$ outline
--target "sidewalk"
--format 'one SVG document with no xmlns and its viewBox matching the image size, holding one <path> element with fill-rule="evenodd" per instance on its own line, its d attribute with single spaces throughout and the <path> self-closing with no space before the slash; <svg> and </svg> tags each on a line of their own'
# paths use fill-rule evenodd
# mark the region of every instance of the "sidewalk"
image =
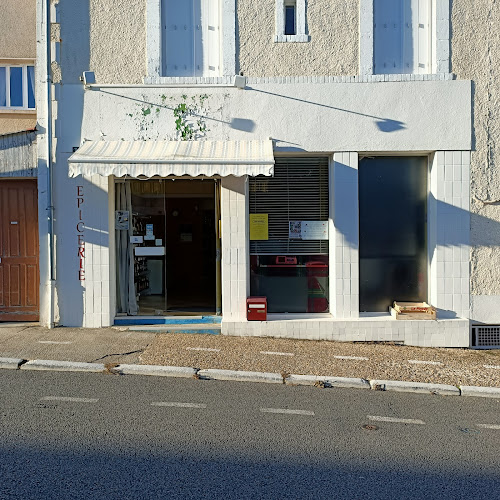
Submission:
<svg viewBox="0 0 500 500">
<path fill-rule="evenodd" d="M 47 329 L 31 324 L 5 324 L 0 324 L 0 357 L 11 358 L 88 362 L 182 366 L 204 369 L 220 369 L 245 371 L 361 378 L 367 379 L 392 380 L 472 386 L 500 387 L 500 350 L 484 350 L 424 348 L 372 343 L 344 343 L 285 339 L 183 334 L 156 334 L 151 332 L 133 331 L 118 327 L 98 329 L 64 328 Z"/>
</svg>

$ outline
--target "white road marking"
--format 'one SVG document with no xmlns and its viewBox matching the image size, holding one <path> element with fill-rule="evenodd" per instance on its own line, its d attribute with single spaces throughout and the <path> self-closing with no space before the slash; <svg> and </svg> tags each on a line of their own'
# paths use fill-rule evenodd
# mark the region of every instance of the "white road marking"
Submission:
<svg viewBox="0 0 500 500">
<path fill-rule="evenodd" d="M 43 401 L 54 401 L 73 402 L 90 403 L 94 403 L 98 401 L 98 399 L 96 398 L 86 398 L 68 397 L 50 396 L 46 396 L 40 399 Z"/>
<path fill-rule="evenodd" d="M 62 344 L 66 345 L 68 344 L 72 344 L 72 341 L 38 341 L 38 343 L 47 344 Z"/>
<path fill-rule="evenodd" d="M 484 368 L 493 369 L 500 369 L 500 365 L 483 365 Z"/>
<path fill-rule="evenodd" d="M 220 349 L 213 348 L 195 347 L 188 347 L 185 349 L 195 351 L 201 351 L 216 352 L 220 352 Z"/>
<path fill-rule="evenodd" d="M 294 353 L 279 352 L 267 351 L 260 351 L 260 354 L 268 355 L 287 356 L 294 356 Z"/>
<path fill-rule="evenodd" d="M 285 414 L 291 414 L 302 415 L 313 416 L 316 414 L 312 411 L 304 410 L 278 409 L 279 408 L 261 408 L 260 411 L 264 413 Z"/>
<path fill-rule="evenodd" d="M 207 408 L 206 404 L 191 403 L 173 402 L 152 402 L 150 406 L 167 407 L 189 408 L 198 408 L 202 409 Z"/>
<path fill-rule="evenodd" d="M 405 419 L 389 417 L 379 416 L 373 416 L 367 415 L 368 419 L 374 421 L 386 422 L 397 423 L 401 423 L 414 424 L 425 425 L 425 422 L 421 420 L 415 419 Z"/>
<path fill-rule="evenodd" d="M 434 361 L 418 360 L 408 360 L 409 363 L 413 364 L 432 365 L 442 365 L 443 363 L 438 361 Z"/>
<path fill-rule="evenodd" d="M 351 360 L 366 361 L 370 359 L 366 357 L 352 356 L 341 356 L 337 355 L 333 357 L 341 360 Z"/>
<path fill-rule="evenodd" d="M 477 424 L 478 427 L 495 430 L 500 430 L 500 425 L 494 424 Z"/>
</svg>

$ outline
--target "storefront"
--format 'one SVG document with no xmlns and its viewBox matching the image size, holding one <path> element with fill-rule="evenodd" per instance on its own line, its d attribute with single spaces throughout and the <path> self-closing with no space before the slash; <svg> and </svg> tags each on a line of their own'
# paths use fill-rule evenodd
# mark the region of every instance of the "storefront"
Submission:
<svg viewBox="0 0 500 500">
<path fill-rule="evenodd" d="M 273 172 L 274 159 L 271 141 L 185 141 L 138 141 L 92 142 L 88 141 L 69 160 L 71 175 L 108 177 L 112 183 L 110 203 L 113 207 L 114 245 L 110 245 L 110 262 L 114 262 L 115 287 L 111 286 L 110 291 L 117 290 L 114 302 L 116 316 L 142 317 L 141 321 L 155 322 L 158 316 L 201 316 L 222 314 L 222 217 L 233 218 L 226 203 L 226 213 L 221 215 L 221 178 L 239 178 L 245 183 L 248 176 L 269 177 Z M 82 267 L 89 253 L 82 247 L 79 251 Z M 85 224 L 81 220 L 78 227 L 83 230 Z M 79 243 L 84 241 L 83 233 L 79 238 Z M 83 268 L 79 276 L 86 277 Z M 226 260 L 230 260 L 229 251 Z"/>
</svg>

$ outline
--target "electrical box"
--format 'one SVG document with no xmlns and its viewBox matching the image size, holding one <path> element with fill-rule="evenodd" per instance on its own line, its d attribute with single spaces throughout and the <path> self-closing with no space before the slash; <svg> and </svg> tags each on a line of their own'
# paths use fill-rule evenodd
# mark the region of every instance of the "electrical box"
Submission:
<svg viewBox="0 0 500 500">
<path fill-rule="evenodd" d="M 267 297 L 247 297 L 247 321 L 267 321 Z"/>
</svg>

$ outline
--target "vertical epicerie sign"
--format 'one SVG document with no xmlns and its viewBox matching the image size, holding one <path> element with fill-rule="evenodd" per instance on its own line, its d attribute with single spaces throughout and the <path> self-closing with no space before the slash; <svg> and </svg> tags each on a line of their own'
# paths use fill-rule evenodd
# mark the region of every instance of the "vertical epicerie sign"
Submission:
<svg viewBox="0 0 500 500">
<path fill-rule="evenodd" d="M 84 202 L 84 193 L 83 186 L 77 186 L 77 201 L 78 217 L 78 221 L 76 225 L 77 234 L 78 250 L 78 262 L 79 260 L 78 276 L 80 281 L 85 281 L 85 240 L 84 236 L 85 224 L 83 219 L 83 215 L 82 206 Z"/>
</svg>

